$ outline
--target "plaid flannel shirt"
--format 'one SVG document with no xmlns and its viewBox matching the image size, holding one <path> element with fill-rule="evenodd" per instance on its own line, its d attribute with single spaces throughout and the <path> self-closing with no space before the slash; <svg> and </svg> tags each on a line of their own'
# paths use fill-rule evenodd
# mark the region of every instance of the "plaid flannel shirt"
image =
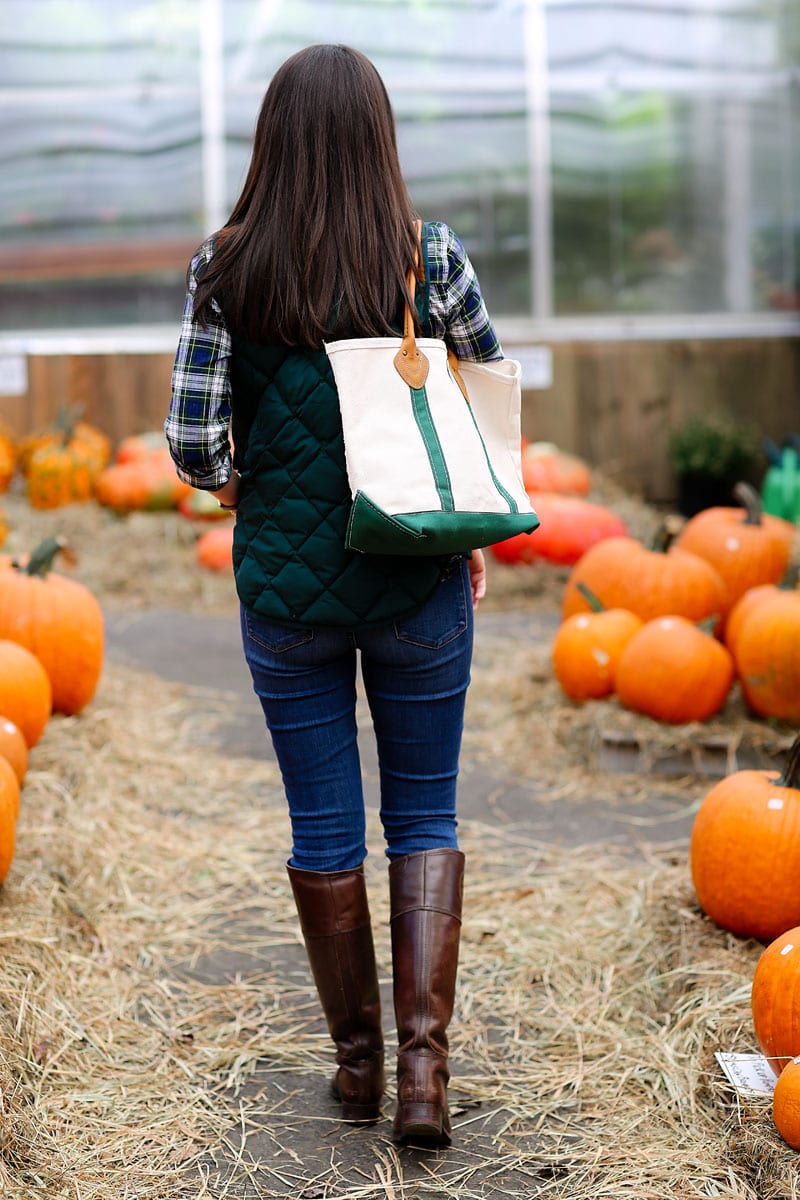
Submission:
<svg viewBox="0 0 800 1200">
<path fill-rule="evenodd" d="M 171 402 L 164 429 L 178 475 L 194 487 L 217 491 L 229 479 L 232 469 L 229 439 L 230 399 L 229 362 L 232 342 L 217 302 L 212 303 L 213 314 L 206 329 L 194 318 L 193 309 L 197 281 L 212 253 L 212 239 L 208 239 L 193 256 L 188 273 L 188 287 L 172 380 Z M 486 310 L 475 271 L 460 240 L 446 224 L 439 222 L 428 224 L 428 267 L 430 279 L 430 336 L 446 339 L 459 358 L 486 361 L 503 358 L 501 346 Z"/>
</svg>

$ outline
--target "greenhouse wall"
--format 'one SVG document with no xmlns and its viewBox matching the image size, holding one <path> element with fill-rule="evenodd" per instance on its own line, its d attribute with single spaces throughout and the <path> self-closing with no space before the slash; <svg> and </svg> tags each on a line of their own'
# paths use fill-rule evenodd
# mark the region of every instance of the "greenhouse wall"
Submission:
<svg viewBox="0 0 800 1200">
<path fill-rule="evenodd" d="M 168 398 L 168 360 L 176 340 L 186 264 L 195 245 L 224 222 L 243 182 L 257 110 L 270 76 L 286 55 L 314 41 L 350 42 L 369 55 L 382 73 L 394 104 L 402 163 L 413 202 L 424 216 L 449 221 L 469 250 L 505 346 L 526 365 L 525 428 L 585 454 L 659 496 L 672 488 L 665 447 L 671 424 L 709 409 L 757 419 L 773 438 L 798 427 L 797 346 L 800 324 L 800 7 L 792 0 L 263 0 L 3 0 L 0 10 L 0 115 L 4 163 L 0 178 L 0 408 L 13 427 L 28 426 L 76 395 L 112 435 L 160 422 Z"/>
</svg>

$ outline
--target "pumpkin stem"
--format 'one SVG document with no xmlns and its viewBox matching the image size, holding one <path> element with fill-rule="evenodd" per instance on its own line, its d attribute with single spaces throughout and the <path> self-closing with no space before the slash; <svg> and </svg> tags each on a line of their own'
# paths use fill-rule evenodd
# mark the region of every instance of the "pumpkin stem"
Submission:
<svg viewBox="0 0 800 1200">
<path fill-rule="evenodd" d="M 663 523 L 658 528 L 653 536 L 650 547 L 654 552 L 665 553 L 673 543 L 676 537 L 676 529 L 667 523 Z"/>
<path fill-rule="evenodd" d="M 593 612 L 597 613 L 606 611 L 605 607 L 596 595 L 583 582 L 578 582 L 576 586 L 578 590 Z"/>
<path fill-rule="evenodd" d="M 744 481 L 738 481 L 733 490 L 733 494 L 737 501 L 745 508 L 746 512 L 744 523 L 748 525 L 762 525 L 762 507 L 761 498 L 757 490 L 750 484 Z"/>
<path fill-rule="evenodd" d="M 796 789 L 800 789 L 800 732 L 796 737 L 788 753 L 786 764 L 778 782 L 778 786 L 786 787 Z"/>
<path fill-rule="evenodd" d="M 21 564 L 17 562 L 13 564 L 17 569 L 30 576 L 46 578 L 53 566 L 55 558 L 60 552 L 68 563 L 75 563 L 75 557 L 65 538 L 59 535 L 47 538 L 32 552 L 27 563 Z"/>
</svg>

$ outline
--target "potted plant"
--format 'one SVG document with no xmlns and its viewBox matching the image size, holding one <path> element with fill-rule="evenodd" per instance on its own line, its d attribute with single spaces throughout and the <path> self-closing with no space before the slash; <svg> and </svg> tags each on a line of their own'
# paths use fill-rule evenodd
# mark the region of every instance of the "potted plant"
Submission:
<svg viewBox="0 0 800 1200">
<path fill-rule="evenodd" d="M 670 431 L 668 444 L 670 460 L 678 480 L 678 506 L 681 513 L 688 517 L 712 505 L 726 505 L 732 502 L 732 490 L 737 481 L 749 478 L 759 462 L 759 435 L 755 427 L 742 425 L 722 416 L 695 416 Z"/>
</svg>

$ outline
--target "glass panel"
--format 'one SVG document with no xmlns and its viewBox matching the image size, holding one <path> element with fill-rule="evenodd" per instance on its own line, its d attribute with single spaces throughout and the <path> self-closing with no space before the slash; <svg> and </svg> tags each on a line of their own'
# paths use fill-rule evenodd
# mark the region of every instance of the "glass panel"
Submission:
<svg viewBox="0 0 800 1200">
<path fill-rule="evenodd" d="M 190 0 L 128 0 L 122 5 L 79 0 L 4 0 L 0 14 L 0 121 L 4 166 L 0 176 L 0 325 L 3 329 L 174 320 L 179 313 L 187 258 L 202 233 L 202 157 L 200 115 L 198 9 Z"/>
<path fill-rule="evenodd" d="M 556 312 L 565 314 L 751 311 L 775 306 L 775 293 L 790 290 L 796 274 L 798 145 L 796 84 L 789 102 L 786 64 L 797 61 L 799 21 L 789 2 L 753 4 L 752 0 L 716 0 L 716 4 L 660 4 L 652 0 L 631 0 L 623 5 L 604 0 L 549 0 L 548 21 Z"/>
<path fill-rule="evenodd" d="M 412 0 L 396 3 L 345 0 L 265 4 L 257 0 L 225 0 L 229 204 L 233 204 L 244 179 L 258 107 L 271 74 L 289 54 L 313 42 L 335 41 L 351 44 L 369 56 L 383 76 L 395 110 L 401 161 L 413 201 L 425 218 L 447 220 L 462 238 L 478 271 L 492 313 L 515 314 L 530 312 L 528 186 L 522 6 L 471 0 Z"/>
</svg>

